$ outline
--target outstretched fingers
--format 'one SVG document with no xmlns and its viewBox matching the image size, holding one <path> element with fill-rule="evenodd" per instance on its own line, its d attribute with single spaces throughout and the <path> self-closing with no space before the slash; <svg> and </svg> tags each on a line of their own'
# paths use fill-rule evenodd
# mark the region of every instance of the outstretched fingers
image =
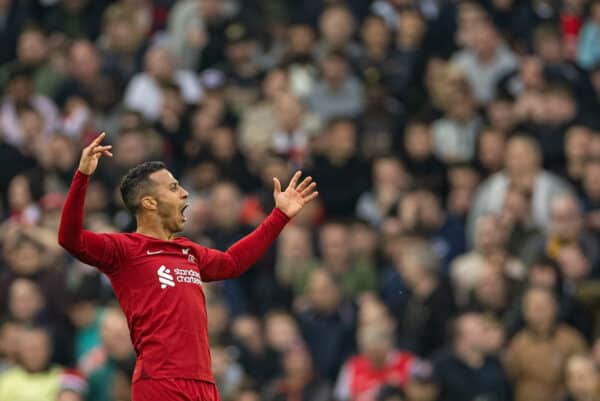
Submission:
<svg viewBox="0 0 600 401">
<path fill-rule="evenodd" d="M 304 203 L 307 204 L 309 203 L 318 197 L 319 194 L 318 191 L 314 191 L 309 195 L 303 198 L 304 199 Z"/>
<path fill-rule="evenodd" d="M 300 183 L 296 189 L 297 191 L 301 193 L 308 187 L 312 180 L 312 176 L 308 176 Z"/>
<path fill-rule="evenodd" d="M 112 149 L 112 145 L 107 145 L 105 146 L 97 146 L 92 149 L 92 154 L 95 155 L 99 155 L 104 154 L 104 155 L 112 157 L 112 153 L 109 151 Z"/>
<path fill-rule="evenodd" d="M 290 189 L 295 189 L 298 181 L 301 175 L 301 171 L 297 171 L 293 176 L 286 190 L 292 188 Z"/>
<path fill-rule="evenodd" d="M 311 184 L 306 187 L 300 192 L 302 197 L 306 197 L 312 193 L 315 189 L 317 185 L 315 182 L 312 182 Z"/>
</svg>

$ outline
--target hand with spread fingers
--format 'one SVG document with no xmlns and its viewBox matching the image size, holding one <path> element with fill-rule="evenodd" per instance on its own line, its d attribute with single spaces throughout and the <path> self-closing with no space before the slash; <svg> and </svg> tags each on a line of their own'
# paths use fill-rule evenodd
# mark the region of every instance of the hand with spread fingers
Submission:
<svg viewBox="0 0 600 401">
<path fill-rule="evenodd" d="M 112 149 L 112 145 L 108 145 L 102 146 L 100 144 L 106 135 L 103 131 L 99 136 L 94 139 L 88 146 L 83 149 L 82 154 L 79 165 L 79 171 L 86 175 L 91 175 L 97 168 L 99 159 L 103 155 L 110 157 L 114 155 L 109 151 Z"/>
<path fill-rule="evenodd" d="M 292 218 L 299 213 L 304 206 L 313 200 L 317 198 L 318 194 L 316 190 L 316 183 L 312 181 L 312 177 L 307 177 L 298 184 L 298 182 L 301 176 L 301 171 L 297 171 L 292 178 L 287 188 L 283 192 L 282 190 L 280 181 L 276 178 L 273 178 L 274 184 L 274 194 L 275 206 L 283 212 L 290 218 Z"/>
</svg>

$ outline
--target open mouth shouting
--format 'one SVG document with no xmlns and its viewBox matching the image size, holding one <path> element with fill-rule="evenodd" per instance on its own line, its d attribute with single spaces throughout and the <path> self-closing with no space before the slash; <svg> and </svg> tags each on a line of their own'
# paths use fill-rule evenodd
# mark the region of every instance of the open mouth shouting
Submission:
<svg viewBox="0 0 600 401">
<path fill-rule="evenodd" d="M 184 222 L 187 220 L 187 219 L 184 212 L 188 208 L 189 204 L 187 203 L 183 205 L 180 210 L 181 216 Z"/>
</svg>

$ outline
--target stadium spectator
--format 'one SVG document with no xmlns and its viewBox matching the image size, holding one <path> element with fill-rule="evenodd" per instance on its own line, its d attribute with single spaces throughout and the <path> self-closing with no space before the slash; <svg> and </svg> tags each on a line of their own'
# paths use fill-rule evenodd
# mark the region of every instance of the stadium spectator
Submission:
<svg viewBox="0 0 600 401">
<path fill-rule="evenodd" d="M 79 97 L 89 104 L 94 111 L 100 114 L 113 112 L 121 100 L 122 92 L 120 80 L 113 71 L 103 69 L 103 62 L 100 52 L 91 41 L 79 39 L 72 42 L 68 50 L 68 58 L 65 62 L 68 76 L 58 88 L 54 98 L 59 107 L 64 107 L 69 99 Z"/>
<path fill-rule="evenodd" d="M 586 162 L 589 157 L 589 148 L 593 133 L 591 129 L 585 126 L 572 126 L 567 131 L 565 137 L 564 151 L 566 160 L 564 170 L 559 173 L 568 179 L 569 183 L 580 192 Z"/>
<path fill-rule="evenodd" d="M 356 117 L 364 110 L 364 89 L 361 82 L 352 74 L 347 56 L 339 51 L 331 51 L 323 56 L 320 61 L 320 78 L 316 82 L 308 101 L 311 111 L 320 116 L 323 120 L 328 121 L 333 118 L 346 117 Z"/>
<path fill-rule="evenodd" d="M 238 345 L 240 353 L 238 360 L 241 365 L 253 381 L 253 382 L 262 387 L 275 378 L 277 372 L 281 370 L 278 361 L 278 356 L 275 350 L 271 349 L 266 341 L 260 322 L 255 317 L 242 315 L 233 320 L 231 329 L 233 338 Z"/>
<path fill-rule="evenodd" d="M 433 139 L 430 124 L 424 121 L 415 120 L 408 123 L 405 130 L 403 149 L 404 152 L 403 157 L 407 171 L 413 176 L 414 181 L 419 183 L 419 185 L 439 193 L 446 191 L 447 179 L 446 165 L 435 155 L 433 147 Z"/>
<path fill-rule="evenodd" d="M 369 222 L 372 226 L 377 227 L 381 225 L 385 217 L 389 214 L 405 192 L 409 184 L 408 176 L 404 166 L 400 160 L 393 156 L 383 156 L 375 158 L 372 169 L 372 189 L 364 193 L 358 200 L 356 214 L 359 217 Z"/>
<path fill-rule="evenodd" d="M 454 286 L 458 304 L 464 306 L 467 301 L 468 295 L 478 281 L 487 264 L 500 265 L 501 272 L 511 278 L 517 280 L 523 279 L 525 274 L 525 267 L 522 261 L 507 253 L 507 233 L 500 224 L 500 216 L 492 215 L 484 215 L 479 218 L 476 224 L 475 236 L 476 241 L 472 250 L 454 259 L 450 267 L 450 273 Z"/>
<path fill-rule="evenodd" d="M 22 401 L 34 399 L 39 400 L 55 400 L 58 396 L 63 368 L 49 363 L 52 351 L 51 339 L 49 333 L 40 327 L 31 327 L 21 331 L 18 346 L 18 357 L 20 365 L 7 370 L 0 375 L 0 400 L 5 401 L 11 400 Z"/>
<path fill-rule="evenodd" d="M 67 371 L 50 400 L 95 399 L 98 386 L 113 386 L 100 395 L 112 401 L 131 401 L 132 363 L 105 361 L 100 322 L 115 309 L 110 282 L 92 267 L 69 257 L 55 241 L 61 212 L 80 150 L 100 131 L 114 147 L 114 158 L 102 164 L 88 188 L 84 210 L 85 228 L 95 232 L 134 231 L 134 222 L 118 192 L 118 176 L 144 160 L 163 160 L 190 194 L 184 235 L 198 243 L 223 249 L 259 224 L 274 206 L 272 176 L 287 184 L 296 168 L 319 181 L 321 198 L 302 211 L 255 267 L 237 280 L 202 285 L 206 300 L 214 373 L 223 401 L 292 400 L 318 398 L 334 385 L 344 361 L 355 352 L 356 329 L 387 329 L 395 344 L 428 355 L 439 355 L 449 338 L 449 318 L 457 312 L 484 312 L 482 342 L 470 344 L 484 360 L 508 353 L 511 388 L 518 400 L 539 398 L 582 401 L 595 386 L 588 356 L 600 362 L 600 346 L 587 353 L 580 341 L 597 337 L 599 295 L 597 238 L 600 231 L 600 67 L 597 48 L 600 5 L 597 0 L 534 1 L 360 0 L 333 1 L 147 0 L 0 1 L 0 372 L 22 371 L 20 338 L 32 323 L 51 334 L 52 363 L 70 368 L 104 366 L 89 378 L 91 395 L 82 395 L 84 381 Z M 454 361 L 467 372 L 437 395 L 439 383 L 428 361 L 414 362 L 401 391 L 394 384 L 366 397 L 398 401 L 443 401 L 449 387 L 479 395 L 478 384 L 485 370 Z M 543 287 L 555 297 L 554 331 L 533 335 L 536 317 L 550 315 L 551 301 L 531 288 Z M 121 320 L 120 336 L 123 350 L 133 352 Z M 542 312 L 527 312 L 532 296 Z M 572 347 L 583 352 L 567 363 Z M 261 367 L 282 366 L 276 374 Z"/>
<path fill-rule="evenodd" d="M 305 289 L 308 278 L 313 270 L 318 267 L 318 261 L 314 256 L 312 239 L 309 230 L 303 227 L 291 226 L 285 228 L 282 233 L 278 245 L 278 252 L 276 266 L 275 266 L 278 279 L 281 284 L 290 288 L 296 296 L 303 294 Z"/>
<path fill-rule="evenodd" d="M 385 67 L 385 62 L 388 55 L 391 38 L 390 31 L 383 17 L 375 16 L 367 16 L 363 22 L 360 34 L 362 47 L 360 57 L 358 61 L 360 72 L 364 80 L 376 79 L 370 75 L 377 74 L 380 78 L 384 75 Z"/>
<path fill-rule="evenodd" d="M 98 2 L 86 0 L 77 0 L 73 1 L 62 2 L 48 10 L 44 17 L 42 22 L 46 30 L 54 34 L 64 35 L 68 38 L 86 38 L 94 41 L 98 36 L 100 32 L 101 22 L 99 17 L 108 3 L 104 1 Z"/>
<path fill-rule="evenodd" d="M 3 64 L 0 68 L 0 87 L 5 88 L 10 72 L 20 65 L 28 67 L 32 70 L 34 88 L 36 93 L 45 96 L 52 97 L 64 77 L 62 73 L 54 66 L 50 62 L 50 56 L 48 39 L 40 28 L 30 27 L 21 31 L 18 38 L 16 60 Z"/>
<path fill-rule="evenodd" d="M 507 321 L 510 317 L 509 313 L 512 305 L 512 297 L 514 289 L 502 268 L 503 267 L 493 263 L 486 263 L 482 269 L 471 293 L 469 299 L 466 309 L 479 311 L 483 314 L 494 318 L 503 323 Z"/>
<path fill-rule="evenodd" d="M 585 218 L 587 228 L 597 234 L 600 230 L 600 221 L 597 211 L 600 205 L 600 181 L 597 174 L 600 172 L 600 164 L 598 159 L 592 158 L 585 163 L 582 179 L 582 184 L 583 190 L 582 199 L 583 209 L 586 214 Z"/>
<path fill-rule="evenodd" d="M 590 69 L 600 63 L 600 53 L 598 49 L 600 48 L 600 3 L 597 1 L 590 1 L 590 16 L 581 29 L 579 36 L 579 41 L 577 49 L 577 63 L 583 68 Z"/>
<path fill-rule="evenodd" d="M 350 119 L 337 119 L 329 122 L 323 137 L 322 149 L 313 156 L 313 162 L 307 172 L 316 180 L 320 182 L 320 198 L 323 203 L 327 217 L 333 217 L 346 216 L 354 212 L 359 196 L 368 188 L 368 165 L 360 156 L 357 151 L 358 143 L 358 126 Z"/>
<path fill-rule="evenodd" d="M 354 31 L 356 30 L 356 21 L 350 9 L 343 4 L 333 4 L 322 11 L 319 21 L 319 28 L 321 35 L 321 39 L 317 44 L 315 50 L 315 56 L 320 59 L 332 51 L 337 51 L 345 53 L 351 59 L 355 59 L 359 53 L 359 47 L 353 40 Z"/>
<path fill-rule="evenodd" d="M 483 399 L 512 400 L 512 390 L 506 374 L 498 356 L 488 353 L 486 342 L 485 320 L 483 315 L 471 312 L 459 316 L 454 323 L 452 337 L 453 337 L 451 349 L 435 357 L 435 377 L 439 384 L 440 392 L 439 401 L 459 401 L 479 398 Z"/>
<path fill-rule="evenodd" d="M 460 68 L 464 70 L 473 89 L 477 102 L 485 104 L 494 98 L 496 85 L 500 78 L 506 73 L 513 69 L 517 65 L 517 61 L 514 54 L 502 41 L 496 29 L 492 23 L 483 21 L 470 27 L 472 39 L 465 49 L 455 54 L 452 61 Z"/>
<path fill-rule="evenodd" d="M 417 241 L 402 251 L 398 265 L 400 275 L 408 290 L 401 305 L 393 307 L 399 322 L 399 345 L 423 357 L 428 357 L 437 349 L 444 346 L 446 342 L 446 326 L 456 312 L 456 308 L 452 291 L 445 277 L 439 273 L 439 263 L 429 244 L 422 241 Z"/>
<path fill-rule="evenodd" d="M 142 62 L 142 56 L 144 49 L 144 39 L 145 33 L 136 22 L 136 17 L 135 12 L 125 5 L 119 4 L 110 5 L 104 12 L 103 17 L 103 28 L 101 36 L 98 39 L 98 45 L 104 62 L 108 69 L 114 70 L 123 79 L 128 80 L 132 78 L 135 72 L 139 70 Z"/>
<path fill-rule="evenodd" d="M 265 139 L 269 147 L 277 154 L 289 160 L 296 166 L 303 166 L 310 153 L 310 143 L 312 139 L 318 132 L 320 121 L 313 113 L 308 112 L 296 96 L 286 92 L 280 92 L 275 97 L 274 109 L 275 115 L 274 130 L 265 132 L 269 134 Z M 259 133 L 255 130 L 254 138 L 248 138 L 245 140 L 255 144 L 265 133 Z"/>
<path fill-rule="evenodd" d="M 93 359 L 89 355 L 94 355 L 96 350 L 101 344 L 101 322 L 103 318 L 104 312 L 99 306 L 99 293 L 96 280 L 88 276 L 84 276 L 77 288 L 70 291 L 67 309 L 67 313 L 70 321 L 74 328 L 73 340 L 74 356 L 77 366 L 83 371 L 89 370 L 84 367 Z"/>
<path fill-rule="evenodd" d="M 397 212 L 402 230 L 426 236 L 430 239 L 432 249 L 440 263 L 440 273 L 446 276 L 451 261 L 465 252 L 466 248 L 464 233 L 464 222 L 454 216 L 444 213 L 440 199 L 431 191 L 418 189 L 406 193 L 398 204 Z"/>
<path fill-rule="evenodd" d="M 566 364 L 566 382 L 568 394 L 563 401 L 572 401 L 595 400 L 600 399 L 600 388 L 598 368 L 593 359 L 586 355 L 582 354 L 580 355 L 574 355 L 569 358 Z"/>
<path fill-rule="evenodd" d="M 274 381 L 266 391 L 265 401 L 288 401 L 293 399 L 301 401 L 326 401 L 330 400 L 331 391 L 329 385 L 315 374 L 310 354 L 306 348 L 300 343 L 292 346 L 283 353 L 282 357 L 283 373 L 280 378 Z"/>
<path fill-rule="evenodd" d="M 354 307 L 343 299 L 341 287 L 332 274 L 320 269 L 314 271 L 310 276 L 306 289 L 307 301 L 298 315 L 298 321 L 304 338 L 313 356 L 315 367 L 323 378 L 334 380 L 343 362 L 354 351 L 354 330 L 356 319 Z"/>
<path fill-rule="evenodd" d="M 334 396 L 337 401 L 356 401 L 360 400 L 375 401 L 380 388 L 386 384 L 402 387 L 409 381 L 411 367 L 414 357 L 411 353 L 396 349 L 394 345 L 393 337 L 387 328 L 379 326 L 363 326 L 358 330 L 357 339 L 360 353 L 349 358 L 342 367 L 335 387 Z"/>
<path fill-rule="evenodd" d="M 323 224 L 319 232 L 319 247 L 322 267 L 335 277 L 340 282 L 342 286 L 344 296 L 353 298 L 362 293 L 376 289 L 377 279 L 374 266 L 358 259 L 353 257 L 351 253 L 351 243 L 348 241 L 350 233 L 350 228 L 346 223 L 331 221 Z"/>
<path fill-rule="evenodd" d="M 514 384 L 515 391 L 514 400 L 519 401 L 529 401 L 544 400 L 564 394 L 565 386 L 563 372 L 567 359 L 572 355 L 586 350 L 585 341 L 577 331 L 557 321 L 558 305 L 555 297 L 551 290 L 541 287 L 531 287 L 525 293 L 523 300 L 523 312 L 527 326 L 517 333 L 509 343 L 506 355 L 505 366 L 509 376 Z"/>
<path fill-rule="evenodd" d="M 530 240 L 540 235 L 540 230 L 531 223 L 531 194 L 526 190 L 521 190 L 520 188 L 513 186 L 507 192 L 505 196 L 503 208 L 499 216 L 500 228 L 507 234 L 507 248 L 509 253 L 522 259 L 523 252 Z"/>
<path fill-rule="evenodd" d="M 40 289 L 36 282 L 25 278 L 17 278 L 11 285 L 9 289 L 8 302 L 8 310 L 10 318 L 19 324 L 26 326 L 31 325 L 40 325 L 47 324 L 47 317 L 44 316 L 44 311 L 46 304 L 44 297 L 41 293 Z"/>
<path fill-rule="evenodd" d="M 448 95 L 443 117 L 433 122 L 432 126 L 433 146 L 434 152 L 438 158 L 447 163 L 456 162 L 468 162 L 473 160 L 475 156 L 477 137 L 481 122 L 476 109 L 476 104 L 470 89 L 466 84 L 463 88 L 453 91 Z"/>
<path fill-rule="evenodd" d="M 4 140 L 10 144 L 17 146 L 23 144 L 25 137 L 23 124 L 20 112 L 25 108 L 30 108 L 36 111 L 42 120 L 41 140 L 48 137 L 56 127 L 58 115 L 58 110 L 52 101 L 46 96 L 35 94 L 33 84 L 33 72 L 29 67 L 15 66 L 8 78 L 6 93 L 3 99 L 0 110 L 0 127 L 3 133 Z"/>
<path fill-rule="evenodd" d="M 24 327 L 16 323 L 6 319 L 0 326 L 0 374 L 15 366 L 18 362 L 19 357 L 18 354 L 18 345 L 20 340 L 20 336 Z"/>
<path fill-rule="evenodd" d="M 244 370 L 240 364 L 235 361 L 235 358 L 229 350 L 218 344 L 217 344 L 211 348 L 212 367 L 212 371 L 215 377 L 216 382 L 222 394 L 223 398 L 227 399 L 232 398 L 234 394 L 238 391 L 243 384 L 244 378 Z"/>
<path fill-rule="evenodd" d="M 265 335 L 268 345 L 277 352 L 282 353 L 289 349 L 290 349 L 302 342 L 302 336 L 297 322 L 292 315 L 282 310 L 280 311 L 275 310 L 268 313 L 265 317 Z"/>
<path fill-rule="evenodd" d="M 555 196 L 570 191 L 569 187 L 561 178 L 541 169 L 541 156 L 539 148 L 533 140 L 522 136 L 518 136 L 510 139 L 507 144 L 504 170 L 491 176 L 481 184 L 474 199 L 469 219 L 469 238 L 472 242 L 474 235 L 475 223 L 480 215 L 488 213 L 499 213 L 505 193 L 513 185 L 532 192 L 532 223 L 547 232 L 550 225 L 550 203 Z"/>
<path fill-rule="evenodd" d="M 523 259 L 529 263 L 544 256 L 558 261 L 565 279 L 569 281 L 577 281 L 595 274 L 599 260 L 598 250 L 595 245 L 596 237 L 585 230 L 582 211 L 577 198 L 571 195 L 561 195 L 552 200 L 551 207 L 551 225 L 547 235 L 538 237 L 531 240 L 524 252 Z M 569 261 L 574 256 L 573 251 L 585 259 L 578 263 L 579 269 L 572 270 L 568 267 L 574 267 Z"/>
<path fill-rule="evenodd" d="M 177 62 L 167 47 L 156 46 L 148 50 L 145 56 L 145 72 L 137 74 L 132 78 L 128 86 L 124 95 L 124 102 L 127 108 L 141 112 L 145 117 L 151 121 L 155 121 L 160 116 L 161 94 L 161 86 L 167 83 L 172 82 L 179 86 L 184 100 L 188 104 L 195 104 L 200 100 L 202 93 L 197 77 L 190 70 L 181 70 L 177 68 Z"/>
<path fill-rule="evenodd" d="M 0 15 L 5 22 L 3 22 L 0 28 L 0 39 L 5 45 L 0 53 L 0 63 L 3 64 L 12 61 L 16 54 L 15 50 L 19 35 L 26 23 L 28 18 L 28 9 L 21 4 L 15 1 L 4 1 L 0 8 Z"/>
<path fill-rule="evenodd" d="M 104 313 L 101 323 L 101 345 L 89 353 L 82 367 L 82 371 L 88 376 L 89 384 L 89 390 L 87 395 L 87 399 L 105 401 L 113 401 L 112 386 L 117 375 L 118 367 L 130 365 L 134 360 L 134 354 L 125 317 L 121 311 L 114 307 L 110 307 Z"/>
<path fill-rule="evenodd" d="M 477 144 L 476 158 L 482 172 L 482 175 L 485 177 L 498 172 L 502 169 L 504 162 L 503 158 L 506 142 L 506 137 L 503 132 L 490 127 L 485 127 L 481 129 L 478 137 Z"/>
<path fill-rule="evenodd" d="M 390 53 L 384 65 L 384 75 L 383 83 L 389 88 L 388 92 L 400 101 L 409 111 L 418 106 L 420 97 L 418 86 L 418 82 L 420 78 L 420 70 L 423 66 L 425 51 L 423 44 L 427 28 L 423 16 L 416 10 L 412 8 L 406 8 L 399 11 L 396 19 L 394 47 Z"/>
</svg>

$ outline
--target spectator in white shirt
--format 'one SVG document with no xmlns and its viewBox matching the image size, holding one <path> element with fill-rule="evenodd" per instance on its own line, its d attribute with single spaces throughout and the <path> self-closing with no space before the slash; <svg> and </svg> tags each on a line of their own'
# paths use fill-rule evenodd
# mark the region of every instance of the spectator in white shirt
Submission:
<svg viewBox="0 0 600 401">
<path fill-rule="evenodd" d="M 126 90 L 124 104 L 130 109 L 141 112 L 146 118 L 153 121 L 157 119 L 160 113 L 161 99 L 161 83 L 176 83 L 180 88 L 184 101 L 189 104 L 194 104 L 198 102 L 203 94 L 197 77 L 190 70 L 181 70 L 177 69 L 176 61 L 169 49 L 163 46 L 157 46 L 152 48 L 146 53 L 145 62 L 145 72 L 140 73 L 135 75 L 130 82 Z"/>
</svg>

